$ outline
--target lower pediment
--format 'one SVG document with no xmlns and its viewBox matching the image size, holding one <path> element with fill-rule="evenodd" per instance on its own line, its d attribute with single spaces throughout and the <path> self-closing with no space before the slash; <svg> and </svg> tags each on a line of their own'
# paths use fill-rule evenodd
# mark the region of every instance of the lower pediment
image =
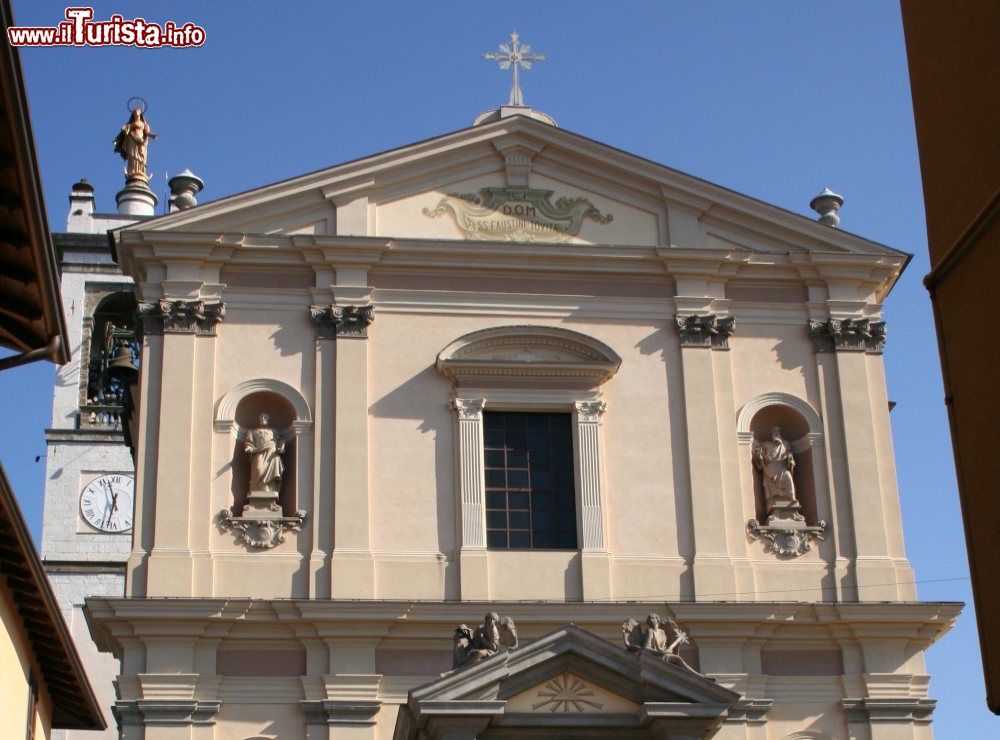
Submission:
<svg viewBox="0 0 1000 740">
<path fill-rule="evenodd" d="M 394 740 L 459 736 L 472 738 L 541 737 L 565 736 L 633 738 L 692 738 L 711 737 L 740 697 L 675 659 L 669 651 L 654 651 L 613 644 L 571 624 L 524 646 L 501 650 L 476 662 L 458 661 L 460 667 L 425 685 L 412 690 L 398 716 Z"/>
</svg>

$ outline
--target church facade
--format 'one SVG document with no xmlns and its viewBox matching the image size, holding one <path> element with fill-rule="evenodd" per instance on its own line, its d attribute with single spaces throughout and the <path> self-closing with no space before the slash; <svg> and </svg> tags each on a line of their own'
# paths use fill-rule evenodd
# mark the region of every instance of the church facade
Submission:
<svg viewBox="0 0 1000 740">
<path fill-rule="evenodd" d="M 908 256 L 836 228 L 836 197 L 827 196 L 822 224 L 566 131 L 529 107 L 505 105 L 467 129 L 114 230 L 114 252 L 137 294 L 141 356 L 130 435 L 136 452 L 134 532 L 122 597 L 94 596 L 84 610 L 97 647 L 121 660 L 114 711 L 124 739 L 581 737 L 923 739 L 933 734 L 924 651 L 954 623 L 956 605 L 918 602 L 903 544 L 882 354 L 886 336 L 881 308 Z"/>
</svg>

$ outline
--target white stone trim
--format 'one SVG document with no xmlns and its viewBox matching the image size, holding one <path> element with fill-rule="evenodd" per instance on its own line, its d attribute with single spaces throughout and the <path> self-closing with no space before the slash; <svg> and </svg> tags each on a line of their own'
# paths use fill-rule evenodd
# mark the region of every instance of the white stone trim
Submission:
<svg viewBox="0 0 1000 740">
<path fill-rule="evenodd" d="M 486 402 L 484 398 L 461 398 L 456 396 L 450 404 L 456 415 L 458 430 L 458 481 L 461 505 L 461 549 L 486 549 L 485 485 L 483 433 L 483 421 L 482 412 Z"/>
<path fill-rule="evenodd" d="M 452 342 L 439 353 L 436 363 L 438 371 L 456 383 L 472 382 L 476 384 L 487 382 L 517 380 L 573 383 L 586 382 L 591 386 L 600 385 L 612 377 L 621 365 L 621 358 L 606 344 L 584 334 L 560 327 L 538 326 L 501 326 L 480 330 L 467 334 Z"/>
<path fill-rule="evenodd" d="M 578 544 L 582 551 L 605 552 L 605 534 L 602 478 L 603 474 L 600 446 L 600 431 L 601 419 L 607 408 L 606 402 L 600 401 L 579 401 L 574 404 L 574 461 L 576 469 L 576 497 L 578 504 L 578 516 L 580 540 Z"/>
<path fill-rule="evenodd" d="M 606 520 L 604 508 L 603 460 L 600 427 L 607 404 L 593 391 L 553 390 L 526 390 L 456 389 L 451 405 L 457 420 L 458 476 L 462 549 L 486 549 L 485 496 L 485 471 L 482 412 L 486 409 L 514 411 L 564 411 L 573 414 L 573 444 L 578 532 L 578 551 L 606 552 Z"/>
<path fill-rule="evenodd" d="M 757 396 L 743 406 L 739 413 L 737 423 L 737 434 L 741 443 L 749 443 L 751 437 L 750 424 L 755 414 L 759 411 L 767 407 L 778 405 L 789 407 L 799 413 L 807 423 L 810 435 L 818 434 L 822 436 L 823 426 L 819 413 L 805 401 L 793 395 L 781 392 L 771 392 Z"/>
<path fill-rule="evenodd" d="M 218 432 L 230 432 L 236 435 L 239 431 L 235 418 L 236 407 L 243 398 L 256 392 L 270 392 L 285 398 L 293 407 L 295 418 L 292 425 L 296 434 L 300 434 L 312 428 L 312 415 L 308 403 L 299 391 L 284 382 L 267 378 L 245 381 L 237 385 L 224 395 L 218 402 L 214 422 L 214 429 Z"/>
</svg>

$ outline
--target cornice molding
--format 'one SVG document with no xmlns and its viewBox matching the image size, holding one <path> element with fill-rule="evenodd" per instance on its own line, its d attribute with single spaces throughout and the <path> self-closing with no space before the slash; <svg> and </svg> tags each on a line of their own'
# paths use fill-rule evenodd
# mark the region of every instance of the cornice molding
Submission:
<svg viewBox="0 0 1000 740">
<path fill-rule="evenodd" d="M 167 725 L 180 726 L 209 726 L 215 724 L 215 716 L 221 708 L 221 701 L 173 699 L 141 699 L 128 701 L 118 700 L 112 707 L 112 711 L 121 726 L 149 724 L 157 726 Z"/>
<path fill-rule="evenodd" d="M 841 703 L 849 722 L 890 721 L 905 721 L 921 723 L 929 723 L 937 702 L 933 699 L 899 696 L 897 697 L 878 697 L 844 698 Z"/>
<path fill-rule="evenodd" d="M 545 147 L 545 157 L 551 151 L 578 162 L 578 167 L 590 172 L 608 170 L 628 179 L 670 207 L 677 204 L 696 213 L 711 213 L 713 219 L 747 225 L 758 231 L 771 232 L 782 240 L 819 251 L 894 255 L 905 262 L 905 254 L 840 229 L 831 229 L 808 217 L 761 201 L 562 129 L 558 129 L 521 117 L 513 117 L 488 124 L 458 131 L 235 195 L 185 211 L 167 215 L 120 230 L 116 234 L 182 229 L 280 198 L 318 191 L 330 197 L 344 193 L 356 193 L 361 197 L 411 175 L 413 171 L 441 159 L 461 159 L 464 152 L 529 139 L 533 145 Z"/>
<path fill-rule="evenodd" d="M 378 700 L 336 700 L 322 699 L 320 700 L 302 700 L 299 704 L 306 716 L 306 722 L 310 725 L 331 725 L 357 727 L 369 727 L 375 725 L 375 718 L 382 706 L 382 702 Z"/>
</svg>

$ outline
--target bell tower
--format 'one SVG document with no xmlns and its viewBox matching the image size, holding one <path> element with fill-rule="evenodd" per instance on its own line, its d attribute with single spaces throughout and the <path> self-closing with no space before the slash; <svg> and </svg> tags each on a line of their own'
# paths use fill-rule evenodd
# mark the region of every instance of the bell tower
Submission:
<svg viewBox="0 0 1000 740">
<path fill-rule="evenodd" d="M 66 232 L 52 235 L 60 263 L 62 295 L 73 354 L 72 362 L 57 369 L 51 426 L 46 430 L 47 466 L 41 549 L 43 563 L 101 706 L 105 709 L 108 728 L 103 734 L 67 730 L 53 732 L 53 738 L 116 737 L 116 723 L 108 711 L 114 699 L 113 679 L 117 671 L 117 660 L 97 652 L 82 614 L 84 599 L 89 596 L 119 597 L 124 594 L 125 564 L 130 550 L 134 491 L 133 462 L 122 426 L 126 389 L 136 371 L 138 356 L 135 340 L 134 287 L 131 279 L 122 275 L 108 248 L 106 230 L 138 220 L 133 216 L 95 213 L 94 187 L 83 180 L 72 186 Z"/>
<path fill-rule="evenodd" d="M 115 150 L 124 160 L 124 187 L 115 195 L 116 207 L 109 212 L 98 212 L 94 186 L 84 178 L 71 187 L 65 232 L 52 235 L 60 265 L 61 288 L 73 360 L 57 369 L 51 427 L 46 430 L 47 468 L 41 550 L 43 562 L 109 726 L 104 734 L 54 730 L 52 738 L 116 738 L 116 723 L 109 710 L 115 698 L 112 682 L 119 669 L 116 659 L 97 651 L 82 613 L 85 598 L 92 596 L 123 597 L 126 563 L 131 549 L 134 501 L 134 465 L 125 427 L 127 390 L 137 376 L 139 357 L 133 280 L 122 274 L 109 249 L 107 231 L 155 216 L 156 197 L 150 189 L 146 160 L 148 140 L 156 139 L 144 117 L 146 102 L 137 98 L 129 101 L 129 117 L 115 141 Z M 171 211 L 196 205 L 195 195 L 204 183 L 186 169 L 171 180 Z"/>
</svg>

